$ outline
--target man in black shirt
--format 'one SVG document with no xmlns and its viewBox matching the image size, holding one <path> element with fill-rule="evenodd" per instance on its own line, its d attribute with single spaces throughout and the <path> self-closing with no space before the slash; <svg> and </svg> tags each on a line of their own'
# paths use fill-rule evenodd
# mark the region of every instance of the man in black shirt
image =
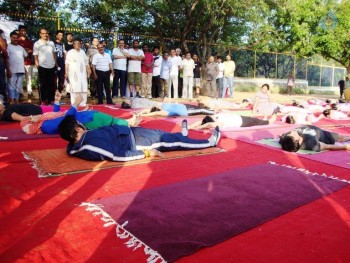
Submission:
<svg viewBox="0 0 350 263">
<path fill-rule="evenodd" d="M 342 78 L 338 83 L 338 84 L 340 91 L 340 99 L 342 99 L 345 85 L 345 82 Z"/>
<path fill-rule="evenodd" d="M 289 132 L 281 135 L 279 143 L 281 144 L 283 150 L 291 152 L 296 152 L 299 150 L 306 150 L 319 152 L 325 150 L 350 150 L 350 145 L 335 145 L 336 142 L 341 142 L 350 141 L 350 136 L 344 136 L 337 133 L 326 131 L 319 128 L 311 125 L 307 125 L 302 127 L 296 128 Z"/>
<path fill-rule="evenodd" d="M 58 87 L 58 91 L 61 93 L 64 87 L 65 75 L 65 46 L 63 43 L 63 38 L 64 34 L 63 31 L 59 30 L 56 33 L 56 38 L 54 42 L 55 46 L 57 61 L 56 76 Z"/>
</svg>

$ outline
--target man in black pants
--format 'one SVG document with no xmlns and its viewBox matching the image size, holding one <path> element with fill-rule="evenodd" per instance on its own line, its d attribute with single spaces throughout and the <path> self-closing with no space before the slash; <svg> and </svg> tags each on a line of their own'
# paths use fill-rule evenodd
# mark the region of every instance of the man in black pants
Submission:
<svg viewBox="0 0 350 263">
<path fill-rule="evenodd" d="M 110 75 L 114 76 L 114 72 L 112 62 L 110 55 L 104 52 L 104 47 L 102 44 L 98 44 L 97 47 L 99 53 L 93 56 L 92 65 L 93 74 L 94 78 L 97 82 L 98 104 L 103 104 L 103 91 L 105 90 L 107 102 L 107 104 L 113 104 L 111 95 L 110 82 Z"/>
</svg>

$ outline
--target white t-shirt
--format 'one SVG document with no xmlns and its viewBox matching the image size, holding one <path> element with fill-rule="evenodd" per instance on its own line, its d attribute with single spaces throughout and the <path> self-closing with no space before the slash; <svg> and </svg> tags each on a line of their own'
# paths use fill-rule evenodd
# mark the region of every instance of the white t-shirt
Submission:
<svg viewBox="0 0 350 263">
<path fill-rule="evenodd" d="M 182 60 L 181 66 L 183 69 L 183 77 L 192 77 L 194 76 L 194 72 L 193 69 L 195 68 L 195 64 L 193 59 L 186 59 Z"/>
<path fill-rule="evenodd" d="M 141 61 L 137 60 L 129 60 L 128 68 L 128 72 L 136 72 L 141 73 Z M 131 56 L 143 56 L 144 58 L 144 52 L 140 49 L 136 50 L 132 49 L 129 49 L 128 52 L 130 55 Z"/>
<path fill-rule="evenodd" d="M 39 66 L 45 68 L 50 69 L 54 67 L 55 65 L 54 54 L 56 50 L 55 47 L 54 42 L 50 41 L 42 41 L 40 38 L 39 40 L 35 42 L 33 49 L 33 55 L 38 57 L 39 62 Z"/>
<path fill-rule="evenodd" d="M 220 113 L 216 115 L 216 116 L 221 128 L 237 128 L 242 126 L 242 120 L 241 116 L 237 114 L 227 113 L 223 112 L 225 113 Z"/>
<path fill-rule="evenodd" d="M 114 58 L 113 63 L 113 68 L 119 70 L 126 71 L 127 69 L 127 59 L 126 57 L 124 58 L 117 58 L 119 59 Z M 120 48 L 114 48 L 112 54 L 114 56 L 123 56 L 125 55 L 121 52 Z M 123 52 L 128 53 L 128 51 L 127 49 L 123 49 Z"/>
<path fill-rule="evenodd" d="M 171 71 L 170 72 L 170 76 L 178 76 L 179 74 L 179 68 L 181 65 L 182 61 L 181 57 L 176 56 L 172 57 L 171 56 L 167 59 L 172 63 Z"/>
<path fill-rule="evenodd" d="M 19 45 L 12 45 L 11 43 L 9 44 L 8 45 L 7 50 L 9 58 L 8 63 L 9 61 L 9 66 L 11 73 L 23 73 L 25 72 L 24 63 L 24 59 L 27 55 L 27 53 L 23 47 Z"/>
<path fill-rule="evenodd" d="M 161 71 L 162 62 L 163 60 L 162 56 L 160 56 L 156 59 L 155 60 L 156 56 L 153 56 L 154 58 L 153 76 L 159 76 Z"/>
<path fill-rule="evenodd" d="M 219 78 L 223 78 L 224 74 L 224 71 L 225 67 L 223 63 L 218 63 L 219 72 L 217 76 L 217 80 Z"/>
<path fill-rule="evenodd" d="M 110 55 L 106 53 L 102 54 L 98 53 L 99 54 L 94 55 L 92 61 L 92 65 L 95 65 L 97 70 L 105 72 L 110 70 L 109 64 L 113 63 L 112 62 Z"/>
</svg>

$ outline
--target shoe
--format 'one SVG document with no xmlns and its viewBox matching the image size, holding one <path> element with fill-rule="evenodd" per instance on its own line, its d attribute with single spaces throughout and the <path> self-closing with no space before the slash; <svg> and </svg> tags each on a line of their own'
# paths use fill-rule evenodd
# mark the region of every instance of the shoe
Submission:
<svg viewBox="0 0 350 263">
<path fill-rule="evenodd" d="M 182 127 L 182 131 L 181 132 L 183 136 L 187 137 L 188 135 L 188 124 L 186 119 L 185 118 L 182 122 L 181 127 Z"/>
<path fill-rule="evenodd" d="M 142 95 L 141 97 L 138 93 L 135 97 L 136 98 L 142 98 Z"/>
<path fill-rule="evenodd" d="M 111 97 L 114 99 L 115 99 L 119 98 L 116 96 Z"/>
<path fill-rule="evenodd" d="M 212 135 L 211 136 L 208 140 L 211 146 L 216 146 L 218 143 L 221 137 L 221 132 L 220 134 L 219 128 L 220 127 L 216 126 Z"/>
<path fill-rule="evenodd" d="M 277 114 L 280 112 L 281 112 L 280 108 L 278 105 L 274 110 L 272 114 L 272 115 Z"/>
</svg>

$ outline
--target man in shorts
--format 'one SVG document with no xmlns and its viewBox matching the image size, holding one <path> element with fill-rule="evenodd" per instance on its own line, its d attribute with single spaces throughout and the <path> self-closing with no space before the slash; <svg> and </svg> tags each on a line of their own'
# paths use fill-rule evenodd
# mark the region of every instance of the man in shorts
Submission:
<svg viewBox="0 0 350 263">
<path fill-rule="evenodd" d="M 130 97 L 133 97 L 133 87 L 135 84 L 136 92 L 136 97 L 141 97 L 139 93 L 140 91 L 140 87 L 142 83 L 141 63 L 144 58 L 145 58 L 144 53 L 140 48 L 139 50 L 139 41 L 134 39 L 133 44 L 133 48 L 129 49 L 128 53 L 129 53 L 128 74 L 128 79 L 130 91 Z"/>
</svg>

